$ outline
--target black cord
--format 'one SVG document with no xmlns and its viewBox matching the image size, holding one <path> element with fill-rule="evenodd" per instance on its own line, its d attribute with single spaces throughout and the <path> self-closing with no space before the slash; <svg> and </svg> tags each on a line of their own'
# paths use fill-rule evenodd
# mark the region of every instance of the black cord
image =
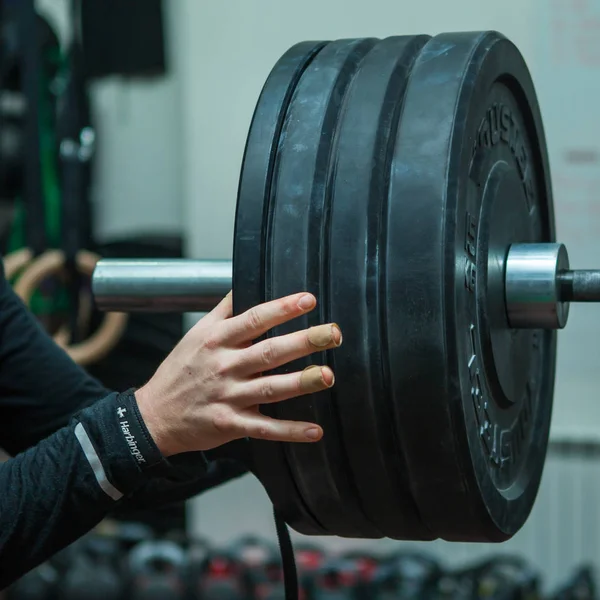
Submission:
<svg viewBox="0 0 600 600">
<path fill-rule="evenodd" d="M 289 532 L 285 521 L 279 513 L 274 507 L 274 514 L 276 529 L 281 555 L 284 579 L 285 597 L 286 600 L 298 600 L 299 596 L 298 583 L 298 579 L 294 551 Z"/>
</svg>

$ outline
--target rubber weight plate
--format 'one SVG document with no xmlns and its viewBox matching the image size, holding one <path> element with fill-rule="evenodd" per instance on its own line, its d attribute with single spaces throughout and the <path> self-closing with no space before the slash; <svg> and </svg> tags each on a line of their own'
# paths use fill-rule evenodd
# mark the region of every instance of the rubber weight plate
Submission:
<svg viewBox="0 0 600 600">
<path fill-rule="evenodd" d="M 364 58 L 376 43 L 375 39 L 331 41 L 315 58 L 304 72 L 291 100 L 279 145 L 270 206 L 270 218 L 266 243 L 266 299 L 274 299 L 302 290 L 314 293 L 320 302 L 314 311 L 273 329 L 272 334 L 276 336 L 331 321 L 329 261 L 331 182 L 336 162 L 337 130 L 345 105 L 348 89 Z M 286 444 L 286 454 L 302 497 L 318 520 L 327 530 L 346 537 L 382 537 L 381 533 L 365 515 L 342 440 L 336 409 L 337 402 L 343 402 L 334 389 L 274 405 L 275 416 L 282 419 L 303 420 L 320 423 L 327 433 L 318 444 Z M 312 364 L 325 364 L 328 358 L 322 353 L 295 361 L 277 370 L 281 373 L 298 371 Z"/>
<path fill-rule="evenodd" d="M 240 179 L 236 212 L 233 259 L 234 314 L 240 314 L 252 307 L 265 301 L 264 290 L 264 240 L 268 215 L 273 170 L 281 131 L 289 102 L 303 72 L 323 47 L 326 42 L 306 42 L 295 45 L 283 55 L 272 70 L 263 88 L 254 113 L 246 145 Z M 323 535 L 328 534 L 303 503 L 290 472 L 281 444 L 252 440 L 253 465 L 271 500 L 291 526 L 301 533 Z M 269 407 L 264 407 L 263 412 L 269 414 Z"/>
<path fill-rule="evenodd" d="M 438 35 L 424 47 L 411 73 L 393 159 L 387 219 L 387 337 L 399 437 L 405 451 L 412 490 L 425 524 L 438 536 L 450 540 L 499 541 L 509 538 L 525 523 L 534 502 L 544 465 L 551 415 L 555 366 L 556 339 L 554 331 L 509 330 L 506 318 L 503 287 L 504 263 L 509 245 L 514 242 L 554 242 L 555 230 L 549 170 L 541 118 L 531 78 L 521 55 L 513 44 L 495 32 Z"/>
<path fill-rule="evenodd" d="M 389 360 L 387 356 L 385 318 L 385 262 L 382 255 L 382 236 L 393 147 L 401 114 L 406 83 L 415 60 L 429 36 L 390 37 L 378 43 L 363 60 L 346 94 L 344 110 L 337 128 L 337 147 L 331 191 L 328 246 L 323 249 L 328 255 L 322 256 L 325 274 L 319 298 L 328 300 L 331 320 L 341 325 L 345 342 L 327 358 L 336 375 L 336 384 L 331 397 L 340 425 L 340 433 L 361 505 L 369 518 L 385 536 L 397 539 L 428 539 L 432 536 L 423 525 L 410 489 L 405 462 L 394 429 L 394 408 L 389 390 Z"/>
</svg>

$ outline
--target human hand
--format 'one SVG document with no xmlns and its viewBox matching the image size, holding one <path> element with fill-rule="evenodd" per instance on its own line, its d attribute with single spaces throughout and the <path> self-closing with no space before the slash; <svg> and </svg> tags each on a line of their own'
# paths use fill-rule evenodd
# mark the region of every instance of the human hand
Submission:
<svg viewBox="0 0 600 600">
<path fill-rule="evenodd" d="M 342 333 L 336 324 L 326 324 L 252 344 L 257 339 L 274 327 L 311 311 L 316 305 L 316 299 L 311 294 L 299 293 L 259 305 L 234 318 L 231 293 L 190 330 L 160 366 L 150 381 L 136 392 L 136 399 L 143 419 L 160 451 L 166 456 L 192 451 L 208 450 L 243 437 L 286 442 L 316 442 L 324 435 L 321 427 L 312 423 L 278 420 L 261 414 L 258 406 L 312 393 L 334 386 L 334 374 L 329 367 L 312 366 L 300 372 L 265 376 L 260 374 L 305 356 L 340 346 L 342 342 Z"/>
</svg>

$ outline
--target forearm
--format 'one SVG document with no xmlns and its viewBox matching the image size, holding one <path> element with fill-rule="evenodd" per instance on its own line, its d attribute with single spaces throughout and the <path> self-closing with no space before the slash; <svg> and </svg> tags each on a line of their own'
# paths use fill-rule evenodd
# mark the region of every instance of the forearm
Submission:
<svg viewBox="0 0 600 600">
<path fill-rule="evenodd" d="M 107 396 L 110 392 L 71 360 L 68 354 L 58 347 L 14 292 L 4 277 L 2 265 L 0 260 L 0 444 L 9 454 L 14 455 L 32 446 L 66 424 L 75 412 Z"/>
<path fill-rule="evenodd" d="M 80 537 L 161 472 L 163 459 L 155 446 L 143 439 L 144 435 L 135 420 L 132 394 L 113 394 L 93 406 L 78 413 L 69 424 L 28 450 L 16 456 L 0 466 L 0 590 L 19 577 Z M 123 422 L 129 423 L 125 432 Z"/>
</svg>

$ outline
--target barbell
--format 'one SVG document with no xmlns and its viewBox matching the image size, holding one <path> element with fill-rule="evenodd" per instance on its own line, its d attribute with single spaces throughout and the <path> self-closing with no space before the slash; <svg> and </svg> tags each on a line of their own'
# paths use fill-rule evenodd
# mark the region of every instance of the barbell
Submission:
<svg viewBox="0 0 600 600">
<path fill-rule="evenodd" d="M 318 444 L 299 444 L 247 441 L 254 471 L 278 510 L 293 529 L 305 534 L 414 540 L 505 541 L 526 523 L 538 491 L 546 454 L 553 402 L 557 331 L 567 324 L 570 301 L 600 301 L 600 272 L 571 270 L 566 247 L 556 241 L 554 207 L 544 130 L 532 78 L 517 47 L 498 32 L 489 31 L 297 43 L 282 55 L 269 75 L 254 111 L 244 154 L 238 192 L 232 261 L 172 260 L 100 260 L 92 278 L 97 305 L 104 310 L 207 311 L 232 287 L 236 315 L 256 305 L 298 291 L 311 291 L 320 300 L 316 311 L 270 331 L 274 337 L 324 322 L 339 322 L 345 336 L 342 348 L 298 360 L 277 370 L 286 373 L 314 364 L 329 364 L 336 374 L 336 387 L 316 394 L 261 408 L 272 417 L 318 422 L 326 433 Z"/>
</svg>

